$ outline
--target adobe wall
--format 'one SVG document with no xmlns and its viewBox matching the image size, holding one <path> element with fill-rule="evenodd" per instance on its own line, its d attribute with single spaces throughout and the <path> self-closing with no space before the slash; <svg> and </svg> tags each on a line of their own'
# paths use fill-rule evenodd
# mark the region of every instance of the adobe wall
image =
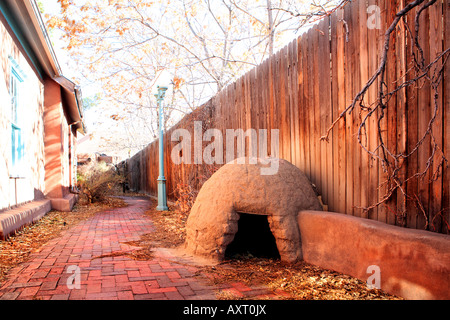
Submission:
<svg viewBox="0 0 450 320">
<path fill-rule="evenodd" d="M 365 282 L 370 276 L 374 275 L 374 271 L 368 270 L 368 266 L 378 266 L 380 271 L 381 289 L 393 294 L 409 299 L 450 299 L 450 236 L 422 230 L 418 230 L 388 225 L 380 222 L 337 213 L 317 211 L 301 211 L 298 215 L 298 222 L 301 240 L 303 258 L 306 262 L 353 276 L 358 278 Z"/>
<path fill-rule="evenodd" d="M 69 193 L 70 179 L 69 150 L 69 128 L 66 121 L 63 109 L 61 89 L 60 85 L 51 79 L 45 79 L 44 84 L 45 88 L 44 99 L 44 118 L 45 136 L 44 140 L 45 148 L 45 183 L 46 187 L 45 195 L 51 198 L 63 198 Z"/>
<path fill-rule="evenodd" d="M 0 20 L 0 102 L 2 106 L 0 114 L 0 210 L 16 205 L 16 189 L 17 191 L 17 203 L 22 203 L 37 199 L 41 199 L 45 190 L 44 147 L 44 135 L 43 112 L 44 107 L 43 84 L 34 72 L 26 58 L 15 43 L 13 38 Z M 10 97 L 9 93 L 11 72 L 11 63 L 9 55 L 16 61 L 26 77 L 22 85 L 21 92 L 27 93 L 20 96 L 23 109 L 20 113 L 20 117 L 25 150 L 23 166 L 20 171 L 22 178 L 16 180 L 10 179 L 11 169 L 11 118 Z"/>
</svg>

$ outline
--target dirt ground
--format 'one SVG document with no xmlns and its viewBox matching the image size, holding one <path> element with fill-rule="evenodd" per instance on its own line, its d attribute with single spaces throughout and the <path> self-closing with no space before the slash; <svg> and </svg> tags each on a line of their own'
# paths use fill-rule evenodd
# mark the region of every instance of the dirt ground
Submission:
<svg viewBox="0 0 450 320">
<path fill-rule="evenodd" d="M 209 264 L 197 266 L 201 274 L 205 275 L 214 284 L 218 284 L 230 282 L 240 282 L 253 286 L 261 285 L 274 289 L 281 289 L 290 294 L 286 299 L 307 300 L 340 300 L 357 299 L 361 300 L 372 299 L 401 299 L 376 289 L 369 290 L 364 282 L 352 277 L 301 262 L 293 264 L 283 262 L 279 260 L 254 257 L 250 254 L 236 255 L 231 259 L 213 265 Z M 111 208 L 127 206 L 121 199 L 110 197 L 105 203 L 97 204 L 87 204 L 81 201 L 76 204 L 72 212 L 65 212 L 51 211 L 37 223 L 25 227 L 7 240 L 0 241 L 0 286 L 5 280 L 10 269 L 23 262 L 27 261 L 28 256 L 50 240 L 60 235 L 63 231 L 92 216 L 97 212 L 107 210 Z M 135 252 L 130 258 L 141 260 L 151 259 L 152 255 L 152 248 L 159 247 L 177 249 L 185 242 L 185 224 L 187 216 L 179 212 L 174 208 L 166 212 L 155 211 L 156 204 L 154 200 L 154 206 L 144 214 L 151 218 L 155 226 L 155 231 L 145 235 L 135 244 L 143 248 Z M 219 294 L 218 299 L 237 299 L 232 296 Z"/>
<path fill-rule="evenodd" d="M 273 289 L 281 289 L 289 293 L 288 299 L 303 300 L 370 300 L 374 299 L 387 300 L 396 300 L 400 298 L 377 289 L 368 289 L 366 283 L 353 277 L 302 262 L 294 263 L 286 263 L 279 260 L 261 258 L 255 257 L 249 254 L 235 256 L 218 264 L 200 266 L 200 272 L 207 275 L 211 282 L 215 284 L 234 282 L 242 282 L 251 286 L 263 285 Z M 159 247 L 174 248 L 181 246 L 185 239 L 185 224 L 187 216 L 180 214 L 175 208 L 165 212 L 158 211 L 153 208 L 146 213 L 156 225 L 156 232 L 146 235 L 147 239 Z M 218 299 L 237 299 L 233 296 L 218 295 Z"/>
</svg>

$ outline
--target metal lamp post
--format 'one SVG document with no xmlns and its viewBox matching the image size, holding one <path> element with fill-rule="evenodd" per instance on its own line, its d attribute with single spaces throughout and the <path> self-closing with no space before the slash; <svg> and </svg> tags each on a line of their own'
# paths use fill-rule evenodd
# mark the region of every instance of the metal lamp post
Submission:
<svg viewBox="0 0 450 320">
<path fill-rule="evenodd" d="M 167 211 L 168 209 L 167 205 L 166 186 L 166 180 L 164 176 L 164 145 L 163 141 L 164 127 L 163 111 L 162 104 L 165 94 L 165 93 L 168 88 L 161 86 L 157 86 L 158 91 L 155 95 L 158 104 L 159 112 L 159 175 L 157 180 L 158 182 L 158 205 L 156 209 L 160 211 Z"/>
</svg>

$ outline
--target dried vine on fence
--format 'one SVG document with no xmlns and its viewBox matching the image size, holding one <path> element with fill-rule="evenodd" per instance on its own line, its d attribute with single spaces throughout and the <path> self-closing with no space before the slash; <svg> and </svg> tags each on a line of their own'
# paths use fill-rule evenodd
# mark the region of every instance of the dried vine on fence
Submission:
<svg viewBox="0 0 450 320">
<path fill-rule="evenodd" d="M 366 207 L 359 207 L 365 211 L 375 208 L 389 200 L 398 191 L 402 193 L 405 200 L 411 201 L 425 217 L 427 229 L 429 222 L 424 207 L 419 198 L 416 194 L 408 194 L 406 190 L 406 183 L 413 179 L 423 179 L 429 172 L 431 177 L 427 183 L 431 183 L 439 178 L 443 168 L 448 162 L 433 133 L 433 129 L 439 108 L 439 86 L 443 78 L 444 68 L 450 54 L 450 48 L 446 48 L 430 63 L 426 64 L 424 52 L 419 40 L 420 18 L 423 12 L 431 7 L 437 0 L 415 0 L 396 13 L 393 21 L 385 33 L 383 49 L 381 55 L 381 60 L 377 70 L 353 99 L 351 104 L 339 114 L 321 139 L 328 141 L 329 134 L 338 122 L 357 108 L 362 112 L 368 112 L 362 117 L 357 133 L 358 142 L 362 149 L 370 155 L 371 159 L 379 159 L 383 170 L 387 175 L 387 179 L 379 185 L 386 185 L 386 191 L 379 201 Z M 399 91 L 411 86 L 420 88 L 427 82 L 433 92 L 432 115 L 425 132 L 419 134 L 418 142 L 409 150 L 398 153 L 390 150 L 383 138 L 382 129 L 382 122 L 385 117 L 388 103 Z M 386 76 L 386 69 L 391 36 L 393 36 L 399 23 L 403 23 L 409 40 L 412 59 L 412 66 L 407 70 L 406 75 L 396 81 L 396 87 L 389 92 Z M 400 172 L 406 159 L 419 152 L 426 140 L 429 136 L 431 143 L 431 153 L 427 160 L 424 170 L 405 177 L 400 176 Z M 363 137 L 367 140 L 367 123 L 371 117 L 377 117 L 377 124 L 378 144 L 373 150 L 369 150 L 362 141 Z M 374 85 L 378 79 L 378 89 L 377 100 L 371 105 L 367 105 L 364 99 L 370 87 Z M 414 31 L 409 27 L 407 21 L 407 15 L 414 7 L 418 7 L 414 19 Z M 437 213 L 431 222 L 433 223 L 437 216 L 441 216 L 448 229 L 450 228 L 442 213 L 449 208 L 445 208 Z M 405 212 L 400 212 L 400 216 L 404 223 Z"/>
</svg>

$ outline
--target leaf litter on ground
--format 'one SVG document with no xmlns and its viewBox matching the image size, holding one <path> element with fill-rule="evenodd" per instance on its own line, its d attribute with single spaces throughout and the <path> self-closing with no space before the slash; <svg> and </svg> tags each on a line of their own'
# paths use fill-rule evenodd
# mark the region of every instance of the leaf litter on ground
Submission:
<svg viewBox="0 0 450 320">
<path fill-rule="evenodd" d="M 303 262 L 291 263 L 284 262 L 280 260 L 254 257 L 250 254 L 239 255 L 215 265 L 196 266 L 199 270 L 197 275 L 205 275 L 214 284 L 219 284 L 235 282 L 242 282 L 250 286 L 256 286 L 261 285 L 269 288 L 274 291 L 281 289 L 289 294 L 285 299 L 306 300 L 348 300 L 352 299 L 365 300 L 370 299 L 391 300 L 402 299 L 378 289 L 369 289 L 366 283 L 354 277 L 329 270 Z M 155 226 L 155 231 L 147 235 L 149 240 L 153 240 L 155 244 L 162 247 L 171 248 L 182 246 L 186 236 L 186 225 L 187 216 L 177 212 L 176 208 L 163 212 L 157 211 L 154 202 L 152 208 L 144 213 L 151 218 Z M 219 295 L 218 299 L 242 299 L 235 296 Z"/>
<path fill-rule="evenodd" d="M 274 291 L 283 290 L 289 294 L 285 299 L 306 300 L 393 299 L 402 299 L 377 289 L 369 289 L 364 282 L 351 276 L 328 270 L 304 262 L 288 263 L 279 260 L 255 257 L 250 254 L 241 254 L 213 266 L 209 265 L 197 266 L 199 274 L 203 274 L 214 284 L 241 282 L 251 286 L 264 286 Z M 91 217 L 97 212 L 127 206 L 123 200 L 113 197 L 108 197 L 106 202 L 91 204 L 80 202 L 76 204 L 72 212 L 51 211 L 35 224 L 26 226 L 17 232 L 7 240 L 0 241 L 0 286 L 6 279 L 9 271 L 20 263 L 25 262 L 31 253 L 39 251 L 42 246 L 50 240 L 58 236 L 65 230 Z M 156 210 L 156 205 L 153 200 L 152 208 L 146 211 L 145 215 L 151 218 L 155 228 L 153 232 L 142 235 L 139 240 L 126 243 L 132 246 L 141 247 L 137 250 L 110 253 L 116 255 L 124 255 L 137 260 L 150 260 L 153 256 L 152 248 L 156 246 L 168 248 L 175 248 L 180 246 L 184 243 L 186 231 L 185 227 L 187 216 L 179 213 L 176 209 L 163 212 Z M 232 295 L 218 294 L 218 299 L 244 299 Z M 102 258 L 102 256 L 92 258 Z"/>
<path fill-rule="evenodd" d="M 53 210 L 48 213 L 36 223 L 25 226 L 9 237 L 4 240 L 0 240 L 0 286 L 7 278 L 9 271 L 21 263 L 26 262 L 30 254 L 34 252 L 38 252 L 43 245 L 49 241 L 59 236 L 62 232 L 83 221 L 91 217 L 97 212 L 120 207 L 127 206 L 123 200 L 112 197 L 108 197 L 101 203 L 95 203 L 89 204 L 81 200 L 74 206 L 72 212 L 62 212 Z"/>
</svg>

